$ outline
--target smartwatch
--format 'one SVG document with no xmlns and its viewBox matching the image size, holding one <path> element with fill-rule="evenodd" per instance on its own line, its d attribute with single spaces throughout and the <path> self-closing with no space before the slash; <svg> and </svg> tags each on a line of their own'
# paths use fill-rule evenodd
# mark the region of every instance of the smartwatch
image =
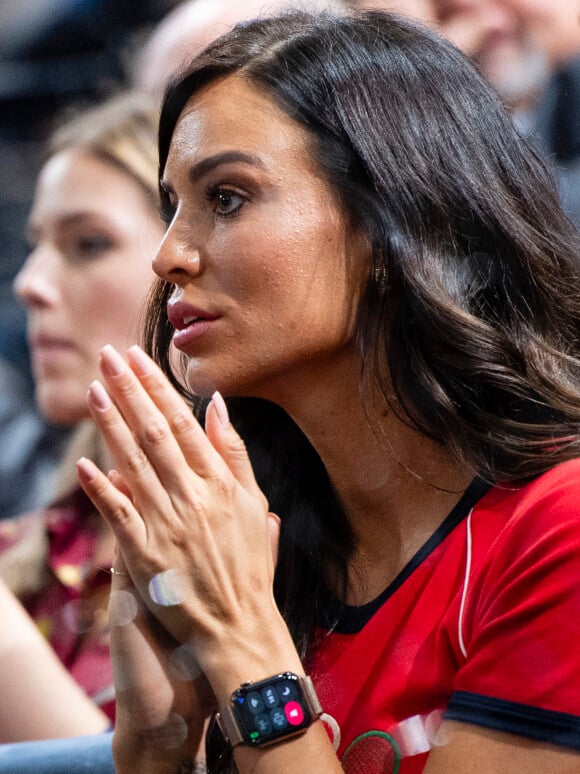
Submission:
<svg viewBox="0 0 580 774">
<path fill-rule="evenodd" d="M 255 683 L 245 683 L 232 694 L 229 705 L 217 714 L 217 722 L 227 742 L 233 747 L 240 745 L 255 746 L 263 746 L 282 741 L 302 733 L 318 718 L 322 715 L 322 709 L 314 688 L 311 678 L 299 676 L 291 672 L 285 672 Z"/>
</svg>

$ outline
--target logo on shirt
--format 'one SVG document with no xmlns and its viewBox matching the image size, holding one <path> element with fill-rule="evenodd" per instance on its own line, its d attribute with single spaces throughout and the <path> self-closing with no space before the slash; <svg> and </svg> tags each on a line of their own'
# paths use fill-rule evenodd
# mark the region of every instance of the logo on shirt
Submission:
<svg viewBox="0 0 580 774">
<path fill-rule="evenodd" d="M 399 748 L 395 740 L 390 734 L 380 731 L 369 731 L 359 736 L 349 745 L 341 759 L 342 766 L 346 774 L 359 774 L 363 772 L 367 774 L 398 774 L 400 766 L 401 756 Z"/>
<path fill-rule="evenodd" d="M 370 730 L 359 735 L 348 745 L 341 759 L 344 771 L 349 774 L 398 774 L 402 758 L 427 754 L 437 742 L 442 716 L 441 710 L 435 710 L 427 714 L 411 716 L 389 728 L 389 732 L 382 730 Z"/>
</svg>

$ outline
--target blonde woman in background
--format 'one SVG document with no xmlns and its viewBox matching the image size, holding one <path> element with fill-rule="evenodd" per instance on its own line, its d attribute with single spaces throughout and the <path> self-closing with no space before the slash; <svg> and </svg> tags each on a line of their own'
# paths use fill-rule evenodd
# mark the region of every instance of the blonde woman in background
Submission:
<svg viewBox="0 0 580 774">
<path fill-rule="evenodd" d="M 107 728 L 115 714 L 109 653 L 107 608 L 113 550 L 112 534 L 77 484 L 71 461 L 92 450 L 106 467 L 108 460 L 89 417 L 86 401 L 87 386 L 97 375 L 98 352 L 104 344 L 114 339 L 122 350 L 136 338 L 140 312 L 152 279 L 150 258 L 163 233 L 156 202 L 157 179 L 156 112 L 146 96 L 125 93 L 79 113 L 55 132 L 49 146 L 49 154 L 39 176 L 28 226 L 31 253 L 15 281 L 15 292 L 28 312 L 28 333 L 38 408 L 50 423 L 77 427 L 62 465 L 55 500 L 49 508 L 0 524 L 0 574 L 6 585 L 0 586 L 0 611 L 5 625 L 0 639 L 2 708 L 0 712 L 0 742 L 95 733 Z"/>
</svg>

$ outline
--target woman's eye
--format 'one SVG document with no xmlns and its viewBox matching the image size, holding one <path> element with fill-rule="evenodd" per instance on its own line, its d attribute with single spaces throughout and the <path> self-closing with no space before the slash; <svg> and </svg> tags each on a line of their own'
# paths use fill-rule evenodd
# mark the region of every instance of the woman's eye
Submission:
<svg viewBox="0 0 580 774">
<path fill-rule="evenodd" d="M 243 205 L 246 200 L 241 194 L 229 189 L 221 187 L 209 191 L 208 196 L 212 204 L 213 208 L 215 214 L 221 217 L 227 217 L 235 215 Z"/>
<path fill-rule="evenodd" d="M 103 235 L 89 235 L 79 237 L 76 241 L 75 248 L 77 253 L 86 258 L 97 257 L 106 252 L 114 247 L 113 241 L 108 237 Z"/>
</svg>

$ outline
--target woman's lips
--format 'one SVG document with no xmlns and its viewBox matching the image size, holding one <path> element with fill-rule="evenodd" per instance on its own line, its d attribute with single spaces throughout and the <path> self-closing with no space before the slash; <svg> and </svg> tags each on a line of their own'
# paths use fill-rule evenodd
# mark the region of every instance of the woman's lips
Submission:
<svg viewBox="0 0 580 774">
<path fill-rule="evenodd" d="M 42 334 L 34 335 L 29 338 L 29 346 L 34 363 L 38 365 L 45 365 L 54 364 L 64 357 L 68 356 L 75 351 L 75 345 L 68 339 Z"/>
<path fill-rule="evenodd" d="M 205 333 L 212 325 L 215 320 L 203 319 L 198 319 L 198 320 L 185 328 L 181 330 L 176 330 L 173 336 L 172 341 L 174 345 L 177 349 L 185 350 L 192 341 L 197 339 Z"/>
<path fill-rule="evenodd" d="M 176 329 L 172 340 L 175 347 L 179 349 L 184 349 L 192 341 L 203 335 L 220 316 L 206 311 L 182 301 L 169 302 L 167 306 L 168 319 L 174 327 Z"/>
</svg>

